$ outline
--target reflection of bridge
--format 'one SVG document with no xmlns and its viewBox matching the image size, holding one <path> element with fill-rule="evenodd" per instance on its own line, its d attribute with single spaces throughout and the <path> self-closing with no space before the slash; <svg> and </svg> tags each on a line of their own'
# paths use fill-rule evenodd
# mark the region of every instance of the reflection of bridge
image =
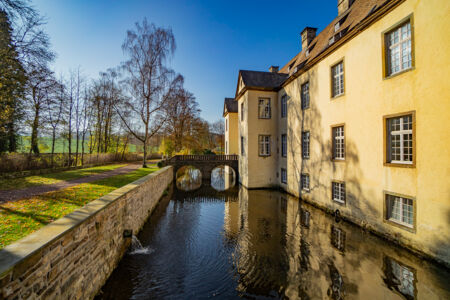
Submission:
<svg viewBox="0 0 450 300">
<path fill-rule="evenodd" d="M 211 180 L 211 173 L 214 168 L 224 165 L 229 167 L 233 169 L 236 175 L 236 182 L 238 182 L 238 163 L 239 155 L 176 155 L 169 159 L 162 162 L 166 166 L 171 164 L 174 168 L 174 179 L 176 179 L 176 174 L 179 168 L 186 166 L 192 166 L 200 170 L 202 175 L 202 179 Z"/>
</svg>

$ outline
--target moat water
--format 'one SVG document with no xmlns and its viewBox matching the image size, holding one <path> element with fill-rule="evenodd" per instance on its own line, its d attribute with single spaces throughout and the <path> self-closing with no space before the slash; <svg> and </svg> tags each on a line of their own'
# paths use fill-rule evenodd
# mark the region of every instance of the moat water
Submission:
<svg viewBox="0 0 450 300">
<path fill-rule="evenodd" d="M 237 298 L 262 299 L 450 299 L 450 273 L 448 269 L 421 259 L 409 252 L 343 221 L 338 222 L 333 217 L 314 207 L 282 192 L 266 190 L 250 190 L 240 187 L 225 188 L 233 184 L 228 180 L 223 181 L 223 172 L 212 179 L 216 191 L 209 183 L 199 186 L 193 184 L 198 178 L 183 186 L 194 191 L 182 191 L 183 185 L 179 184 L 172 194 L 161 202 L 138 236 L 145 251 L 130 251 L 122 260 L 96 298 L 100 299 L 232 299 Z"/>
</svg>

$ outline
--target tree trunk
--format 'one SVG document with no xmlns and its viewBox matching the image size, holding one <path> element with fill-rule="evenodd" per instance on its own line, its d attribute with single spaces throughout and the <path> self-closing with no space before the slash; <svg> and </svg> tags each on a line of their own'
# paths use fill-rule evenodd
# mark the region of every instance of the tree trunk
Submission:
<svg viewBox="0 0 450 300">
<path fill-rule="evenodd" d="M 8 130 L 8 147 L 9 152 L 16 152 L 17 148 L 17 138 L 14 124 L 15 123 L 11 122 L 7 124 Z"/>
<path fill-rule="evenodd" d="M 39 108 L 37 105 L 35 108 L 35 114 L 32 126 L 31 143 L 30 153 L 32 152 L 37 155 L 39 154 L 38 142 L 37 138 L 38 136 L 39 116 Z"/>
<path fill-rule="evenodd" d="M 84 165 L 84 155 L 85 149 L 84 151 L 85 144 L 84 146 L 85 142 L 85 133 L 83 130 L 82 134 L 82 138 L 81 151 L 82 151 L 81 154 L 81 165 Z"/>
<path fill-rule="evenodd" d="M 54 151 L 55 147 L 56 131 L 56 127 L 53 127 L 52 132 L 52 140 L 51 157 L 51 166 L 53 169 L 54 165 Z"/>
<path fill-rule="evenodd" d="M 79 131 L 77 127 L 76 134 L 76 147 L 75 162 L 75 166 L 78 166 L 78 161 L 79 145 Z M 78 125 L 77 126 L 78 128 Z"/>
<path fill-rule="evenodd" d="M 144 143 L 144 144 L 143 148 L 144 146 L 143 157 L 143 168 L 147 168 L 146 160 L 147 154 L 147 146 L 145 142 Z"/>
</svg>

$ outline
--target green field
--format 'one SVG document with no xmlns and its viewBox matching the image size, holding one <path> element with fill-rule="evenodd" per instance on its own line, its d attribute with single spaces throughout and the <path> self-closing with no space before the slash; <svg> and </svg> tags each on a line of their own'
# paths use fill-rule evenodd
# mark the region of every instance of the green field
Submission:
<svg viewBox="0 0 450 300">
<path fill-rule="evenodd" d="M 52 137 L 39 137 L 39 147 L 40 153 L 51 153 Z M 18 152 L 27 153 L 30 151 L 30 136 L 19 136 L 19 143 Z M 61 138 L 57 138 L 55 142 L 55 153 L 68 153 L 68 140 Z M 133 153 L 142 148 L 133 144 L 128 144 L 128 152 Z M 72 144 L 71 146 L 72 152 L 76 152 L 76 139 L 72 139 Z M 85 153 L 89 153 L 89 142 L 85 140 Z M 81 142 L 79 142 L 79 153 L 81 153 Z"/>
</svg>

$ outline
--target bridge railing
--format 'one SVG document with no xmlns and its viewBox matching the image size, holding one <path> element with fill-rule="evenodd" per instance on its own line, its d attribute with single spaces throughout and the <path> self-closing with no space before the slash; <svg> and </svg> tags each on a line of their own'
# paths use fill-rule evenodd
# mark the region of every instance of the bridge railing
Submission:
<svg viewBox="0 0 450 300">
<path fill-rule="evenodd" d="M 174 156 L 168 160 L 169 162 L 182 161 L 229 161 L 238 160 L 238 155 L 176 155 Z"/>
</svg>

